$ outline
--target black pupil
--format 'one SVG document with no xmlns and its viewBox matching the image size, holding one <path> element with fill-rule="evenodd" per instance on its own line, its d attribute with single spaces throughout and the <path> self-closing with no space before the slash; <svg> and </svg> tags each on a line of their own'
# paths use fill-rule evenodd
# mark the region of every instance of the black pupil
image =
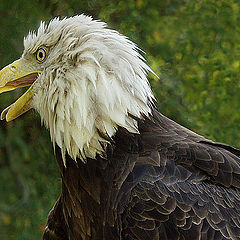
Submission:
<svg viewBox="0 0 240 240">
<path fill-rule="evenodd" d="M 40 51 L 39 54 L 39 58 L 42 59 L 44 55 L 42 51 Z"/>
</svg>

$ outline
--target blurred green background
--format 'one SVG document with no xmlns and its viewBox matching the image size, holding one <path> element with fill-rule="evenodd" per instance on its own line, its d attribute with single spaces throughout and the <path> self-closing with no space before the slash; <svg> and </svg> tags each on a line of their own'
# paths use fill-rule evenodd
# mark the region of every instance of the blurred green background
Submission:
<svg viewBox="0 0 240 240">
<path fill-rule="evenodd" d="M 106 21 L 110 27 L 118 30 L 140 46 L 146 53 L 147 61 L 160 78 L 149 77 L 158 101 L 157 105 L 160 111 L 169 117 L 189 128 L 213 140 L 230 144 L 240 148 L 240 138 L 238 134 L 240 121 L 240 70 L 240 2 L 236 0 L 195 0 L 117 0 L 113 1 L 99 0 L 18 0 L 0 0 L 0 67 L 5 66 L 20 56 L 23 49 L 23 37 L 27 35 L 29 30 L 36 30 L 41 20 L 47 21 L 55 16 L 71 16 L 75 14 L 84 13 Z M 0 240 L 15 240 L 40 239 L 45 226 L 47 215 L 61 191 L 61 182 L 49 137 L 48 131 L 42 126 L 38 115 L 32 111 L 10 123 L 0 122 Z M 12 103 L 24 90 L 1 94 L 0 99 L 0 111 Z"/>
</svg>

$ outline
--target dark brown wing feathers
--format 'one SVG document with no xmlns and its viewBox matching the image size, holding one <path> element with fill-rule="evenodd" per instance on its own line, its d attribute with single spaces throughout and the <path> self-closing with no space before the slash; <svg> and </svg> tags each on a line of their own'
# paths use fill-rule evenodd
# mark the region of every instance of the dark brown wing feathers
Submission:
<svg viewBox="0 0 240 240">
<path fill-rule="evenodd" d="M 78 166 L 67 155 L 67 168 L 63 167 L 60 150 L 56 146 L 56 155 L 60 169 L 63 183 L 63 193 L 50 214 L 46 231 L 43 239 L 75 239 L 122 239 L 126 240 L 137 239 L 145 240 L 182 239 L 190 240 L 199 239 L 240 239 L 240 151 L 232 147 L 219 143 L 215 143 L 181 126 L 154 110 L 151 119 L 139 120 L 140 135 L 129 134 L 126 130 L 120 128 L 107 152 L 107 159 L 89 159 L 86 165 L 78 161 Z"/>
</svg>

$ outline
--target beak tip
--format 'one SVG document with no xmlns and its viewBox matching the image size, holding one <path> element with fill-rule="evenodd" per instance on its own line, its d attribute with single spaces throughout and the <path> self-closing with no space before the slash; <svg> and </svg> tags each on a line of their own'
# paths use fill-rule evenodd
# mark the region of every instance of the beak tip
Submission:
<svg viewBox="0 0 240 240">
<path fill-rule="evenodd" d="M 0 120 L 4 120 L 5 118 L 4 114 L 3 113 L 2 111 L 0 118 Z"/>
<path fill-rule="evenodd" d="M 9 116 L 8 111 L 4 117 L 3 115 L 3 119 L 7 120 L 5 121 L 8 122 L 9 122 L 13 120 L 14 119 L 10 114 Z"/>
<path fill-rule="evenodd" d="M 9 118 L 6 114 L 5 118 L 2 118 L 6 120 L 6 122 L 9 122 L 13 119 Z"/>
<path fill-rule="evenodd" d="M 0 119 L 2 120 L 6 119 L 7 123 L 9 119 L 8 113 L 9 109 L 14 105 L 12 104 L 6 108 L 1 112 Z"/>
</svg>

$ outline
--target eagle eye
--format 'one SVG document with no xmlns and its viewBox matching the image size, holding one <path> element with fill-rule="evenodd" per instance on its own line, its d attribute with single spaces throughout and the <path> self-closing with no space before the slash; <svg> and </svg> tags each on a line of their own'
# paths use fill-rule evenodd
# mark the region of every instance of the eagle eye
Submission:
<svg viewBox="0 0 240 240">
<path fill-rule="evenodd" d="M 44 47 L 40 47 L 36 52 L 36 60 L 40 63 L 41 63 L 46 59 L 47 55 L 47 49 Z"/>
</svg>

